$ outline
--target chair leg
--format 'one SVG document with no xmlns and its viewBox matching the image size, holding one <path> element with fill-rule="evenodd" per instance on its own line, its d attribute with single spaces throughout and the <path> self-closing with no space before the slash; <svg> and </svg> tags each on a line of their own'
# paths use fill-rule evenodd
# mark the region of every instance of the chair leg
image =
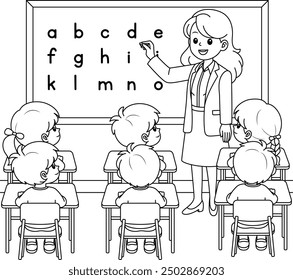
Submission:
<svg viewBox="0 0 293 280">
<path fill-rule="evenodd" d="M 55 248 L 57 257 L 60 261 L 62 259 L 61 246 L 60 238 L 59 225 L 58 220 L 55 220 L 55 224 L 56 238 L 56 250 Z"/>
<path fill-rule="evenodd" d="M 272 257 L 276 256 L 275 255 L 274 243 L 273 238 L 272 228 L 271 217 L 268 217 L 269 234 L 270 243 L 271 251 L 270 249 L 271 253 L 270 251 Z"/>
<path fill-rule="evenodd" d="M 231 256 L 234 257 L 237 252 L 237 232 L 238 222 L 238 218 L 236 215 L 234 223 L 233 237 L 232 242 Z"/>
<path fill-rule="evenodd" d="M 125 231 L 125 219 L 123 219 L 121 229 L 120 243 L 119 248 L 118 259 L 121 260 L 123 258 L 126 245 L 123 243 L 125 243 L 124 239 Z"/>
<path fill-rule="evenodd" d="M 159 226 L 157 218 L 155 221 L 156 235 L 156 239 L 157 243 L 156 241 L 157 245 L 156 243 L 157 247 L 156 245 L 157 249 L 156 247 L 157 255 L 158 259 L 160 260 L 162 259 L 162 255 L 161 242 L 160 237 Z"/>
<path fill-rule="evenodd" d="M 23 243 L 25 243 L 24 236 L 25 224 L 25 220 L 23 219 L 22 221 L 21 228 L 20 241 L 19 246 L 18 259 L 21 260 L 24 254 L 24 248 L 25 244 Z"/>
</svg>

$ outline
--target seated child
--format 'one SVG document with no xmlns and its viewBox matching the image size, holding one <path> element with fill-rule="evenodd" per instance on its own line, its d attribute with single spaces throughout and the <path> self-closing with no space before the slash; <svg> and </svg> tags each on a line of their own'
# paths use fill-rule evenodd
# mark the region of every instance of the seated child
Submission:
<svg viewBox="0 0 293 280">
<path fill-rule="evenodd" d="M 18 196 L 15 201 L 16 205 L 20 207 L 24 203 L 58 203 L 62 208 L 66 203 L 66 199 L 53 187 L 49 187 L 47 184 L 55 182 L 58 179 L 60 171 L 64 168 L 63 162 L 58 158 L 57 149 L 51 144 L 44 142 L 34 142 L 25 146 L 18 146 L 18 154 L 11 154 L 12 162 L 12 170 L 20 182 L 31 185 L 32 186 Z M 27 253 L 35 253 L 37 250 L 37 239 L 29 239 L 26 245 Z M 50 239 L 46 239 L 44 242 L 44 251 L 47 253 L 53 253 L 55 250 L 55 246 L 54 241 Z"/>
<path fill-rule="evenodd" d="M 124 203 L 158 203 L 163 208 L 166 204 L 166 198 L 160 194 L 158 190 L 150 186 L 161 174 L 161 162 L 157 154 L 153 149 L 154 148 L 144 145 L 138 145 L 133 148 L 131 144 L 127 146 L 127 150 L 120 153 L 120 156 L 117 161 L 117 165 L 119 173 L 123 180 L 132 186 L 116 199 L 116 204 L 119 206 Z M 145 240 L 144 245 L 144 249 L 146 253 L 153 253 L 155 250 L 155 244 L 154 240 Z M 129 253 L 136 253 L 138 247 L 137 240 L 128 240 L 126 248 Z"/>
<path fill-rule="evenodd" d="M 161 138 L 160 129 L 156 126 L 158 122 L 159 118 L 159 111 L 153 107 L 147 104 L 136 103 L 130 105 L 125 108 L 121 107 L 118 112 L 118 115 L 113 116 L 111 119 L 112 123 L 112 132 L 115 136 L 119 143 L 125 147 L 131 143 L 134 143 L 134 145 L 143 144 L 150 146 L 155 146 L 159 142 Z"/>
<path fill-rule="evenodd" d="M 53 145 L 57 144 L 60 139 L 60 129 L 56 126 L 58 122 L 59 118 L 59 114 L 57 110 L 49 104 L 43 102 L 39 102 L 30 102 L 25 104 L 17 111 L 16 111 L 11 120 L 10 128 L 6 128 L 5 133 L 6 137 L 3 142 L 3 149 L 8 158 L 9 158 L 11 154 L 15 153 L 19 144 L 24 146 L 28 144 L 36 141 L 40 141 L 47 142 Z"/>
<path fill-rule="evenodd" d="M 264 141 L 274 152 L 277 156 L 280 152 L 280 136 L 282 125 L 282 120 L 279 112 L 273 105 L 266 102 L 260 99 L 249 99 L 244 101 L 237 106 L 234 111 L 234 116 L 236 123 L 233 127 L 234 136 L 238 142 L 243 143 L 251 141 Z"/>
<path fill-rule="evenodd" d="M 231 160 L 232 160 L 233 167 L 232 171 L 243 183 L 235 187 L 233 191 L 227 196 L 227 200 L 231 205 L 237 200 L 271 200 L 273 204 L 277 202 L 277 197 L 271 190 L 266 187 L 263 183 L 267 181 L 275 171 L 276 157 L 272 150 L 268 148 L 264 141 L 258 142 L 253 141 L 242 144 L 237 150 Z M 247 250 L 249 247 L 249 240 L 248 236 L 241 236 L 238 240 L 238 246 L 240 250 Z M 256 236 L 256 247 L 258 250 L 262 250 L 266 249 L 267 243 L 265 236 Z M 261 224 L 257 225 L 261 227 Z"/>
</svg>

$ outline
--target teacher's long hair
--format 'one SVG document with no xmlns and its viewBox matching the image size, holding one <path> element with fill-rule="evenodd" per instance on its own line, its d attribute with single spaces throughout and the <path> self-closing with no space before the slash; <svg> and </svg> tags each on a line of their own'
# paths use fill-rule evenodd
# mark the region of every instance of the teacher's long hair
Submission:
<svg viewBox="0 0 293 280">
<path fill-rule="evenodd" d="M 240 49 L 235 48 L 233 44 L 233 29 L 232 24 L 229 18 L 223 13 L 217 10 L 209 9 L 205 9 L 197 12 L 189 19 L 186 22 L 183 28 L 184 35 L 189 39 L 190 39 L 191 30 L 193 25 L 196 24 L 197 29 L 203 36 L 210 37 L 222 40 L 227 40 L 228 44 L 228 48 L 224 51 L 222 51 L 213 59 L 218 63 L 225 68 L 231 72 L 232 77 L 232 81 L 235 81 L 237 77 L 241 76 L 243 65 L 243 60 L 240 54 Z M 202 61 L 195 57 L 191 50 L 189 45 L 188 47 L 181 56 L 181 63 L 184 65 L 194 64 Z"/>
</svg>

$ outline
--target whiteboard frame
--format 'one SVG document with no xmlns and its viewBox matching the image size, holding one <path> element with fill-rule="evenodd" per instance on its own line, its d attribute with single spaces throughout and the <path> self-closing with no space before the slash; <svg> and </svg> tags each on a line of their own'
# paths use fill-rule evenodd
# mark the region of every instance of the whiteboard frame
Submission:
<svg viewBox="0 0 293 280">
<path fill-rule="evenodd" d="M 259 8 L 261 13 L 261 93 L 261 97 L 264 101 L 269 102 L 269 4 L 268 0 L 264 1 L 167 1 L 98 1 L 94 0 L 90 1 L 27 1 L 26 8 L 26 102 L 30 102 L 34 101 L 34 25 L 34 13 L 36 8 L 67 8 L 72 7 L 76 8 L 105 7 L 119 8 L 136 7 L 184 7 L 201 8 L 205 7 L 216 8 Z M 109 125 L 110 123 L 108 117 L 65 117 L 61 117 L 59 124 L 70 125 Z M 182 125 L 184 117 L 160 117 L 160 125 Z"/>
</svg>

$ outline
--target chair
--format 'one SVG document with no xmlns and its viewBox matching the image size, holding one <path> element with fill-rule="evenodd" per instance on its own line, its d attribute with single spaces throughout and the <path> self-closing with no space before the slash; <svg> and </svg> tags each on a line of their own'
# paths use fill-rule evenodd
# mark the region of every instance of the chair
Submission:
<svg viewBox="0 0 293 280">
<path fill-rule="evenodd" d="M 122 203 L 120 210 L 120 219 L 123 223 L 119 229 L 120 242 L 118 259 L 121 260 L 124 256 L 126 245 L 127 239 L 155 239 L 156 253 L 158 259 L 162 259 L 161 241 L 160 239 L 162 231 L 159 225 L 160 217 L 160 206 L 156 203 Z"/>
<path fill-rule="evenodd" d="M 61 234 L 61 227 L 59 226 L 60 214 L 60 208 L 59 204 L 55 203 L 25 203 L 20 206 L 20 213 L 21 225 L 19 228 L 19 234 L 20 238 L 18 258 L 21 260 L 24 255 L 26 240 L 29 239 L 44 239 L 49 238 L 55 240 L 56 251 L 56 255 L 59 260 L 62 259 L 60 238 Z"/>
<path fill-rule="evenodd" d="M 233 205 L 233 212 L 234 222 L 232 225 L 232 231 L 233 235 L 231 256 L 234 257 L 237 251 L 237 242 L 238 236 L 266 236 L 267 241 L 270 254 L 273 258 L 275 254 L 274 247 L 273 235 L 274 229 L 274 225 L 271 221 L 273 214 L 273 203 L 269 200 L 236 200 Z"/>
</svg>

